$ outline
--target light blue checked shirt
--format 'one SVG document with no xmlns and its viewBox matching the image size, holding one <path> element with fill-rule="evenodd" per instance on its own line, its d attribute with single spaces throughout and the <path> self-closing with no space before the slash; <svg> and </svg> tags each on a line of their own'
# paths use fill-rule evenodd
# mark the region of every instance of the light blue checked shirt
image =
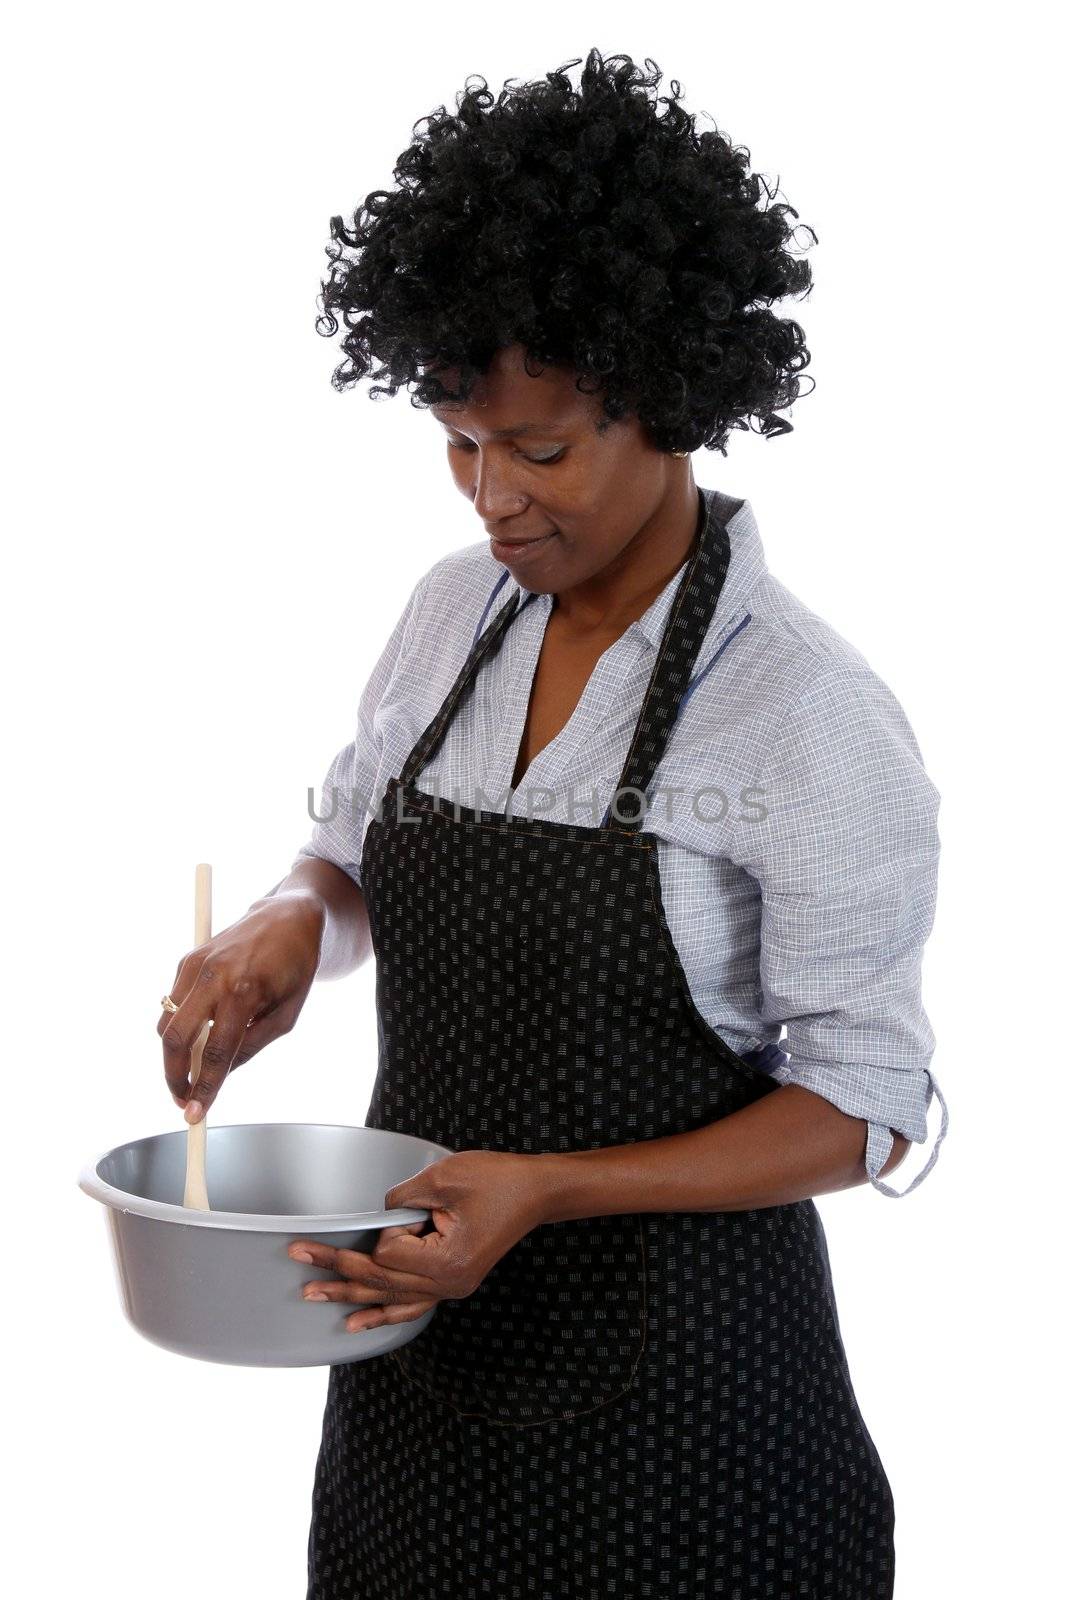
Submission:
<svg viewBox="0 0 1067 1600">
<path fill-rule="evenodd" d="M 925 772 L 913 733 L 894 696 L 859 653 L 769 574 L 751 504 L 745 499 L 727 522 L 732 554 L 720 599 L 654 784 L 643 826 L 658 835 L 664 910 L 695 1004 L 712 1028 L 738 1053 L 763 1049 L 759 1064 L 781 1083 L 798 1083 L 867 1122 L 866 1168 L 871 1184 L 889 1197 L 909 1193 L 933 1167 L 948 1126 L 947 1104 L 929 1066 L 935 1041 L 921 1001 L 921 957 L 935 911 L 939 795 Z M 681 572 L 598 661 L 570 721 L 531 764 L 516 792 L 509 788 L 552 597 L 519 588 L 520 606 L 496 655 L 484 662 L 434 758 L 418 776 L 418 787 L 470 806 L 598 826 L 618 780 Z M 312 834 L 297 856 L 326 858 L 358 881 L 364 831 L 386 786 L 438 709 L 476 638 L 517 587 L 482 541 L 444 557 L 419 580 L 362 694 L 354 738 L 336 754 L 325 777 Z M 924 1144 L 932 1095 L 941 1103 L 941 1126 L 926 1165 L 905 1189 L 896 1190 L 878 1176 L 891 1150 L 891 1129 Z"/>
</svg>

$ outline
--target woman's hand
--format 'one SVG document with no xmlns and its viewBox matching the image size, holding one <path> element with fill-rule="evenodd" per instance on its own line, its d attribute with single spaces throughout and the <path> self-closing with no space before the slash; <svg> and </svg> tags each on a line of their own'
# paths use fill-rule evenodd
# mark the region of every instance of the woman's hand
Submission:
<svg viewBox="0 0 1067 1600">
<path fill-rule="evenodd" d="M 385 1196 L 386 1208 L 415 1207 L 430 1209 L 437 1233 L 421 1234 L 426 1222 L 383 1228 L 372 1254 L 342 1249 L 309 1240 L 294 1241 L 289 1247 L 289 1257 L 341 1274 L 342 1281 L 310 1281 L 304 1288 L 305 1299 L 349 1303 L 365 1308 L 349 1314 L 345 1326 L 351 1332 L 416 1320 L 441 1300 L 465 1298 L 473 1293 L 496 1262 L 542 1220 L 543 1171 L 536 1156 L 470 1149 L 441 1159 L 413 1178 L 391 1188 Z"/>
<path fill-rule="evenodd" d="M 162 1015 L 156 1027 L 163 1044 L 165 1078 L 175 1100 L 192 1124 L 208 1111 L 228 1073 L 292 1028 L 315 978 L 326 915 L 324 904 L 310 892 L 274 894 L 254 903 L 243 918 L 182 958 L 170 994 L 179 1009 Z M 190 1050 L 207 1020 L 213 1022 L 203 1053 L 195 1100 L 190 1100 Z"/>
</svg>

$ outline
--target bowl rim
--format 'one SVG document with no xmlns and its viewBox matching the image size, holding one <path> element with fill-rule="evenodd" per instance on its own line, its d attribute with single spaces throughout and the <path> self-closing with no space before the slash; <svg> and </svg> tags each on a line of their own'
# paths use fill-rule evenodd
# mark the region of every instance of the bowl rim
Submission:
<svg viewBox="0 0 1067 1600">
<path fill-rule="evenodd" d="M 202 1211 L 135 1195 L 111 1185 L 99 1175 L 98 1168 L 102 1161 L 133 1144 L 184 1133 L 183 1128 L 128 1141 L 98 1153 L 81 1168 L 77 1186 L 86 1194 L 115 1211 L 169 1223 L 242 1232 L 309 1234 L 374 1229 L 426 1220 L 431 1216 L 429 1210 L 409 1207 L 331 1214 L 284 1214 L 231 1212 L 219 1210 Z M 206 1133 L 228 1129 L 297 1128 L 336 1128 L 394 1140 L 401 1139 L 440 1152 L 439 1160 L 456 1152 L 413 1135 L 356 1125 L 313 1122 L 259 1122 L 255 1123 L 210 1124 Z"/>
</svg>

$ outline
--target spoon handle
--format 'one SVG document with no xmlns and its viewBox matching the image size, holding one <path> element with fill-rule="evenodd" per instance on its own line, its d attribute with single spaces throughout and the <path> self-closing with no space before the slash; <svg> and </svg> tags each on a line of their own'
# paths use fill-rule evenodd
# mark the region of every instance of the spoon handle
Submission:
<svg viewBox="0 0 1067 1600">
<path fill-rule="evenodd" d="M 187 1208 L 210 1210 L 206 1182 L 206 1156 L 207 1128 L 205 1114 L 198 1122 L 188 1125 L 187 1134 L 184 1204 Z M 210 864 L 200 863 L 195 870 L 194 945 L 198 946 L 210 940 L 212 916 L 212 870 Z M 190 1080 L 194 1088 L 200 1072 L 203 1053 L 211 1028 L 210 1019 L 203 1026 L 191 1050 Z"/>
</svg>

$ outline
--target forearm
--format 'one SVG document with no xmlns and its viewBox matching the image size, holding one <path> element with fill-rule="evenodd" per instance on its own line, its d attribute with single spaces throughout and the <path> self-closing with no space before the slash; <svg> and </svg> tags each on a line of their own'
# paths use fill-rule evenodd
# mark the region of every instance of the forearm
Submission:
<svg viewBox="0 0 1067 1600">
<path fill-rule="evenodd" d="M 677 1135 L 594 1150 L 543 1154 L 533 1158 L 542 1165 L 543 1223 L 622 1213 L 744 1210 L 788 1203 L 865 1183 L 866 1121 L 843 1113 L 827 1099 L 797 1085 L 783 1085 L 747 1107 L 706 1126 Z M 882 1172 L 898 1164 L 909 1143 L 895 1133 L 893 1151 Z"/>
<path fill-rule="evenodd" d="M 304 898 L 319 910 L 323 924 L 319 960 L 315 975 L 317 979 L 339 978 L 352 971 L 366 959 L 372 949 L 363 892 L 348 874 L 332 863 L 318 858 L 306 857 L 299 861 L 285 878 L 263 897 L 273 899 L 286 895 Z"/>
</svg>

